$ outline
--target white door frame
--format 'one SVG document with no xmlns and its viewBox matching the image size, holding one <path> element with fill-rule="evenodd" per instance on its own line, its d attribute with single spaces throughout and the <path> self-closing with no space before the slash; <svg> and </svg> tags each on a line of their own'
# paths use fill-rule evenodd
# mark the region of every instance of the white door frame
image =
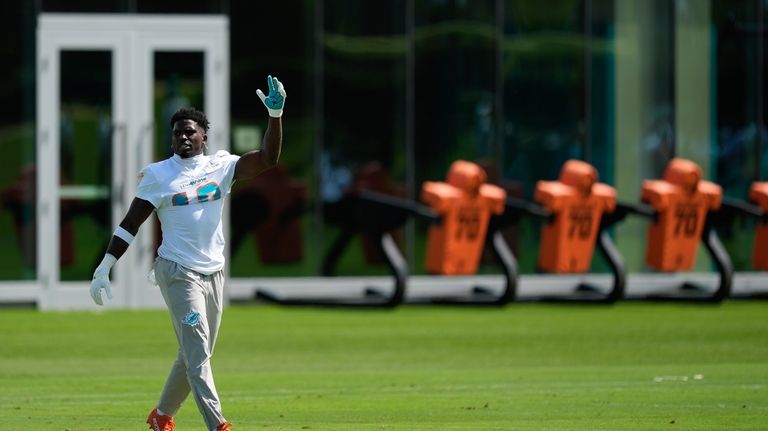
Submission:
<svg viewBox="0 0 768 431">
<path fill-rule="evenodd" d="M 112 52 L 112 119 L 115 132 L 112 138 L 112 225 L 117 227 L 135 194 L 137 174 L 142 167 L 153 161 L 154 127 L 153 87 L 154 81 L 154 52 L 202 51 L 204 59 L 204 110 L 214 127 L 209 135 L 209 150 L 229 149 L 229 22 L 226 16 L 180 15 L 87 14 L 42 14 L 38 16 L 37 41 L 37 278 L 35 299 L 40 309 L 84 309 L 97 307 L 90 298 L 88 281 L 60 282 L 59 257 L 59 158 L 60 54 L 61 50 L 108 50 Z M 146 280 L 153 256 L 154 243 L 151 223 L 146 223 L 113 272 L 113 300 L 104 302 L 107 308 L 155 308 L 163 305 L 159 291 Z"/>
</svg>

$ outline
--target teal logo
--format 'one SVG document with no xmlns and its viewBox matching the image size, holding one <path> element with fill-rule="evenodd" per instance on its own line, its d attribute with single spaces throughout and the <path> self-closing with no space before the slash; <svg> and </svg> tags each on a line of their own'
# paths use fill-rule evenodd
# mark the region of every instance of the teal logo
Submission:
<svg viewBox="0 0 768 431">
<path fill-rule="evenodd" d="M 213 182 L 210 182 L 202 186 L 197 189 L 198 201 L 202 203 L 203 202 L 213 201 L 221 199 L 221 190 L 217 184 Z"/>
<path fill-rule="evenodd" d="M 182 321 L 183 324 L 191 326 L 195 326 L 201 322 L 201 317 L 200 313 L 193 311 L 189 311 L 185 316 L 183 320 Z"/>
<path fill-rule="evenodd" d="M 189 201 L 187 196 L 186 193 L 182 192 L 183 193 L 178 193 L 173 195 L 172 198 L 172 206 L 180 206 L 189 205 Z"/>
<path fill-rule="evenodd" d="M 211 202 L 221 199 L 222 195 L 222 191 L 217 183 L 213 182 L 210 182 L 197 188 L 196 193 L 197 194 L 196 199 L 198 203 Z M 186 192 L 180 192 L 172 195 L 171 202 L 172 206 L 181 206 L 190 205 L 190 200 Z"/>
</svg>

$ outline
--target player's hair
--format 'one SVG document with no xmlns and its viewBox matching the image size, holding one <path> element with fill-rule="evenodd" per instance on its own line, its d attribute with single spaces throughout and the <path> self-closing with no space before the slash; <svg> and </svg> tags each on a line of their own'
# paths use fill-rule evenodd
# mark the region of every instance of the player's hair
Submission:
<svg viewBox="0 0 768 431">
<path fill-rule="evenodd" d="M 192 107 L 182 108 L 176 111 L 173 115 L 170 120 L 170 126 L 172 127 L 177 121 L 182 120 L 191 120 L 196 122 L 200 126 L 207 132 L 209 130 L 210 126 L 209 122 L 206 115 L 203 112 L 199 111 Z"/>
</svg>

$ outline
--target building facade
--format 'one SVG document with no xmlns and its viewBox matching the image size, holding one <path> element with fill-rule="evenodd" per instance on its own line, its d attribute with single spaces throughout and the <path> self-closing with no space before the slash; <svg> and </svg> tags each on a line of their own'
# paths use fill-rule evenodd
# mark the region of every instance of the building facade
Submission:
<svg viewBox="0 0 768 431">
<path fill-rule="evenodd" d="M 481 163 L 493 181 L 518 198 L 531 199 L 536 181 L 556 179 L 563 162 L 576 158 L 596 166 L 601 181 L 615 186 L 622 201 L 638 202 L 642 180 L 659 177 L 671 157 L 691 159 L 702 167 L 705 178 L 721 185 L 726 196 L 745 200 L 751 182 L 768 179 L 768 35 L 768 0 L 392 0 L 377 2 L 346 0 L 290 0 L 269 3 L 233 0 L 129 0 L 91 1 L 13 0 L 5 6 L 7 21 L 1 29 L 5 66 L 0 73 L 0 146 L 6 154 L 0 161 L 0 288 L 20 293 L 5 297 L 27 300 L 24 290 L 52 284 L 86 284 L 131 196 L 135 174 L 142 164 L 169 156 L 169 114 L 184 104 L 212 110 L 213 147 L 240 153 L 257 146 L 267 118 L 254 90 L 265 87 L 268 73 L 279 77 L 287 87 L 284 148 L 280 169 L 233 190 L 230 211 L 230 274 L 232 278 L 317 276 L 325 253 L 341 229 L 327 210 L 351 191 L 363 186 L 415 200 L 424 181 L 442 181 L 452 160 L 463 159 Z M 102 37 L 79 40 L 77 23 L 50 33 L 41 19 L 81 17 L 96 28 L 110 16 L 157 23 L 113 36 L 117 24 L 100 29 Z M 646 222 L 631 219 L 611 232 L 631 271 L 642 271 Z M 719 232 L 738 271 L 749 271 L 754 225 L 746 221 Z M 425 225 L 413 219 L 396 236 L 414 274 L 424 273 Z M 509 236 L 524 274 L 535 272 L 538 224 L 527 221 Z M 341 260 L 340 273 L 362 275 L 387 273 L 361 240 Z M 133 265 L 141 270 L 150 257 L 159 237 L 155 226 L 147 226 Z M 211 18 L 216 23 L 209 37 L 194 37 Z M 41 127 L 41 112 L 50 112 L 50 128 Z M 137 95 L 147 95 L 142 104 L 122 105 Z M 41 47 L 57 46 L 50 59 L 42 54 Z M 701 256 L 696 268 L 707 271 L 711 265 Z M 73 45 L 61 45 L 61 34 L 72 36 Z"/>
</svg>

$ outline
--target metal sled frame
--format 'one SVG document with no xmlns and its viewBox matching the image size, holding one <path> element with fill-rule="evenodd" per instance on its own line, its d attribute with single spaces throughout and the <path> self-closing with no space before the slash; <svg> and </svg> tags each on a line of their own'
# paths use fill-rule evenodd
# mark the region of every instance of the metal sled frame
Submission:
<svg viewBox="0 0 768 431">
<path fill-rule="evenodd" d="M 425 219 L 432 223 L 440 223 L 440 217 L 428 206 L 400 198 L 368 191 L 362 191 L 347 198 L 349 207 L 343 212 L 350 216 L 342 223 L 343 229 L 326 254 L 322 266 L 322 275 L 328 277 L 335 276 L 338 263 L 353 238 L 359 234 L 365 235 L 374 241 L 383 257 L 394 280 L 394 290 L 388 294 L 367 286 L 363 296 L 358 298 L 311 298 L 289 299 L 281 298 L 264 289 L 257 290 L 257 298 L 270 302 L 285 305 L 345 307 L 395 307 L 405 301 L 408 273 L 407 263 L 390 232 L 404 224 L 408 217 L 415 216 Z M 467 295 L 432 297 L 411 301 L 408 303 L 459 305 L 504 305 L 514 299 L 517 282 L 517 267 L 513 256 L 501 234 L 489 228 L 487 243 L 503 272 L 505 283 L 501 293 L 495 294 L 482 286 L 472 286 Z"/>
<path fill-rule="evenodd" d="M 744 217 L 753 219 L 760 223 L 768 223 L 768 213 L 764 212 L 760 206 L 741 200 L 733 198 L 723 197 L 721 207 L 717 212 L 713 213 L 713 225 L 716 227 L 723 227 L 732 224 L 736 218 Z M 746 294 L 737 294 L 733 292 L 730 293 L 730 298 L 737 299 L 768 299 L 768 290 L 764 291 L 759 291 Z"/>
<path fill-rule="evenodd" d="M 713 291 L 690 281 L 686 281 L 666 292 L 660 292 L 652 293 L 646 296 L 634 297 L 626 297 L 626 299 L 640 299 L 652 301 L 677 301 L 718 303 L 730 296 L 733 283 L 733 267 L 730 257 L 725 249 L 716 232 L 713 225 L 713 212 L 709 212 L 707 216 L 701 239 L 712 261 L 715 265 L 719 276 L 719 283 L 717 288 Z M 650 205 L 642 204 L 617 203 L 617 208 L 611 216 L 611 224 L 623 220 L 627 215 L 632 214 L 643 216 L 655 222 L 658 216 L 656 212 Z"/>
<path fill-rule="evenodd" d="M 485 247 L 491 251 L 495 261 L 500 268 L 504 277 L 504 285 L 500 292 L 478 285 L 468 286 L 467 294 L 459 295 L 451 295 L 427 296 L 423 298 L 408 300 L 408 304 L 422 304 L 466 306 L 503 306 L 515 300 L 518 282 L 518 270 L 517 263 L 500 231 L 493 230 L 490 225 L 487 233 Z M 436 284 L 442 279 L 450 279 L 452 275 L 438 275 L 434 278 Z"/>
<path fill-rule="evenodd" d="M 394 288 L 391 293 L 386 294 L 372 287 L 366 287 L 362 297 L 351 297 L 281 298 L 268 290 L 258 289 L 255 297 L 268 302 L 292 306 L 362 307 L 392 308 L 402 303 L 404 298 L 408 272 L 407 264 L 390 232 L 403 225 L 410 215 L 419 213 L 421 209 L 401 199 L 373 192 L 363 191 L 345 197 L 338 205 L 342 208 L 339 212 L 344 218 L 338 221 L 342 228 L 341 232 L 325 255 L 321 270 L 324 277 L 335 277 L 338 262 L 352 239 L 360 233 L 371 239 L 383 257 L 394 280 Z M 432 214 L 421 214 L 428 217 Z"/>
<path fill-rule="evenodd" d="M 626 272 L 622 256 L 613 241 L 608 230 L 615 221 L 608 216 L 611 214 L 603 214 L 597 235 L 596 247 L 602 257 L 610 268 L 613 282 L 608 290 L 586 283 L 579 283 L 574 287 L 573 295 L 541 295 L 526 300 L 533 301 L 550 302 L 610 304 L 623 298 L 626 286 Z M 508 198 L 505 211 L 497 221 L 498 228 L 517 223 L 521 217 L 525 216 L 540 220 L 551 224 L 556 216 L 543 206 L 515 198 Z"/>
</svg>

